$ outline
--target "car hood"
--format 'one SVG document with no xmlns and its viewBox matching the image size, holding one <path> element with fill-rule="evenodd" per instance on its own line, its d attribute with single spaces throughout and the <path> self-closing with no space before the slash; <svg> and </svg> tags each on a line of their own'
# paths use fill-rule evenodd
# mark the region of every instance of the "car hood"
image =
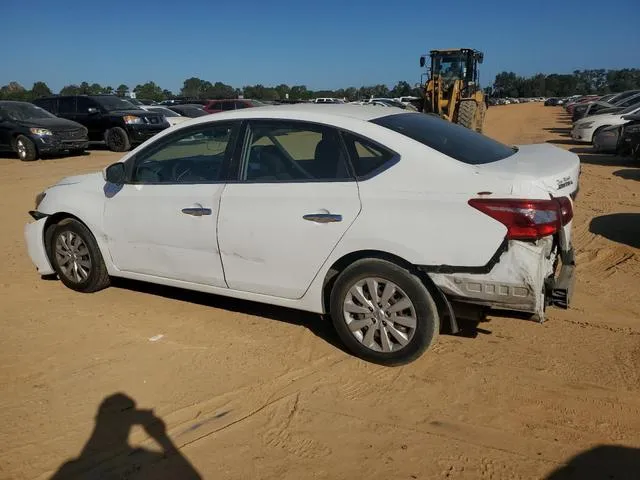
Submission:
<svg viewBox="0 0 640 480">
<path fill-rule="evenodd" d="M 554 197 L 571 195 L 578 187 L 580 168 L 580 158 L 573 153 L 548 143 L 524 145 L 517 146 L 518 151 L 512 155 L 502 160 L 477 166 L 478 174 L 497 177 L 510 180 L 511 194 L 526 194 L 541 189 Z"/>
<path fill-rule="evenodd" d="M 66 177 L 62 179 L 55 184 L 48 188 L 54 188 L 67 186 L 74 185 L 79 185 L 93 187 L 101 187 L 104 185 L 105 181 L 103 177 L 102 172 L 95 172 L 91 173 Z"/>
<path fill-rule="evenodd" d="M 55 117 L 57 118 L 45 118 L 29 120 L 14 121 L 17 123 L 28 128 L 45 128 L 53 130 L 72 130 L 80 128 L 85 128 L 80 124 L 70 120 Z"/>
<path fill-rule="evenodd" d="M 577 127 L 590 123 L 594 123 L 601 124 L 612 122 L 619 122 L 623 116 L 615 113 L 600 113 L 598 114 L 586 117 L 576 122 L 575 125 Z"/>
<path fill-rule="evenodd" d="M 159 116 L 162 114 L 155 112 L 151 112 L 146 110 L 140 109 L 127 109 L 125 110 L 119 110 L 109 111 L 108 114 L 114 116 L 118 116 L 131 115 L 143 117 L 146 116 Z"/>
</svg>

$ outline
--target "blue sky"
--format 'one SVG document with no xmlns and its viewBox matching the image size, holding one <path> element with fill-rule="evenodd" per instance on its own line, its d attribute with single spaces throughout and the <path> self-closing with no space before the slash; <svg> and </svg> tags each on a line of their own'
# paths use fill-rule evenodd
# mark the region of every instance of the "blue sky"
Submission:
<svg viewBox="0 0 640 480">
<path fill-rule="evenodd" d="M 98 2 L 93 0 L 1 0 L 3 46 L 0 67 L 0 86 L 14 80 L 29 88 L 34 81 L 43 80 L 55 91 L 68 84 L 84 81 L 117 87 L 121 82 L 131 86 L 151 80 L 173 91 L 179 90 L 184 79 L 194 76 L 214 82 L 219 81 L 238 87 L 246 85 L 306 84 L 310 89 L 335 88 L 383 83 L 391 85 L 402 79 L 414 83 L 420 81 L 419 55 L 435 48 L 469 47 L 483 50 L 486 58 L 481 68 L 481 84 L 491 84 L 496 73 L 505 70 L 524 75 L 539 73 L 567 73 L 576 69 L 640 67 L 640 0 L 588 0 L 488 1 L 458 0 L 454 2 L 419 0 L 381 1 L 377 0 L 271 1 L 218 2 L 210 0 L 157 1 L 139 0 Z"/>
</svg>

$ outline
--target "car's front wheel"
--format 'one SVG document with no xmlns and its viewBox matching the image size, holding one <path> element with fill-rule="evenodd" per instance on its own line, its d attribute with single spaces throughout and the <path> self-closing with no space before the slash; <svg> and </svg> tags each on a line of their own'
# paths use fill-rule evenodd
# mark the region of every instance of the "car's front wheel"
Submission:
<svg viewBox="0 0 640 480">
<path fill-rule="evenodd" d="M 398 365 L 408 363 L 419 357 L 435 340 L 439 334 L 440 321 L 436 305 L 430 293 L 421 280 L 406 269 L 388 261 L 377 259 L 364 259 L 353 263 L 338 276 L 331 292 L 330 303 L 332 319 L 338 335 L 347 347 L 357 356 L 366 360 L 385 365 Z"/>
<path fill-rule="evenodd" d="M 111 151 L 118 152 L 123 152 L 127 151 L 131 148 L 131 144 L 127 132 L 123 128 L 119 127 L 113 127 L 106 131 L 105 136 L 105 142 L 107 146 Z"/>
<path fill-rule="evenodd" d="M 50 246 L 50 254 L 52 265 L 61 281 L 69 288 L 78 291 L 88 293 L 97 291 L 109 286 L 110 279 L 99 248 L 92 234 L 84 224 L 72 218 L 67 218 L 58 223 L 54 228 Z"/>
<path fill-rule="evenodd" d="M 33 141 L 23 135 L 19 135 L 15 141 L 15 149 L 21 161 L 32 161 L 37 159 L 38 155 L 37 149 Z"/>
</svg>

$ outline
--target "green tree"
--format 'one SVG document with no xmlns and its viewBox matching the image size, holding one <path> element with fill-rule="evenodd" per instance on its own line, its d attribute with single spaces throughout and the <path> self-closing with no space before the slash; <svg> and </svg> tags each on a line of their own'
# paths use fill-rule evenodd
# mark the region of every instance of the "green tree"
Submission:
<svg viewBox="0 0 640 480">
<path fill-rule="evenodd" d="M 65 86 L 60 90 L 59 94 L 62 95 L 77 95 L 82 93 L 81 89 L 78 85 L 72 84 L 70 85 Z"/>
<path fill-rule="evenodd" d="M 192 77 L 183 81 L 183 86 L 181 90 L 181 95 L 185 97 L 191 98 L 202 99 L 206 98 L 206 92 L 213 86 L 210 82 L 202 80 L 196 77 Z"/>
<path fill-rule="evenodd" d="M 41 81 L 38 81 L 33 84 L 31 91 L 31 97 L 35 99 L 41 97 L 50 96 L 52 93 L 47 84 Z"/>
<path fill-rule="evenodd" d="M 13 81 L 6 85 L 0 88 L 0 98 L 6 100 L 24 100 L 27 98 L 28 94 L 27 90 L 20 84 L 17 82 Z"/>
<path fill-rule="evenodd" d="M 162 93 L 163 93 L 164 98 L 169 99 L 173 98 L 174 97 L 173 93 L 169 90 L 168 89 L 164 89 Z"/>
<path fill-rule="evenodd" d="M 291 90 L 289 86 L 285 84 L 281 84 L 275 87 L 275 91 L 277 92 L 279 99 L 283 100 L 287 98 L 287 94 L 288 95 L 290 96 L 290 92 Z"/>
<path fill-rule="evenodd" d="M 296 85 L 291 87 L 290 92 L 290 98 L 294 100 L 307 100 L 312 99 L 313 93 L 308 90 L 306 86 L 302 85 Z"/>
<path fill-rule="evenodd" d="M 124 97 L 129 92 L 129 88 L 127 85 L 123 84 L 122 84 L 118 86 L 116 90 L 116 95 L 118 95 L 120 97 Z"/>
<path fill-rule="evenodd" d="M 207 88 L 204 93 L 205 98 L 212 99 L 224 99 L 237 98 L 236 92 L 234 88 L 221 82 L 216 82 L 216 83 Z"/>
<path fill-rule="evenodd" d="M 404 81 L 399 81 L 393 88 L 390 92 L 390 96 L 395 98 L 403 96 L 410 96 L 412 93 L 412 87 L 408 82 Z"/>
<path fill-rule="evenodd" d="M 165 99 L 162 88 L 153 82 L 154 81 L 150 81 L 142 85 L 137 85 L 133 90 L 137 98 L 146 99 L 152 100 L 157 102 Z"/>
<path fill-rule="evenodd" d="M 109 86 L 105 86 L 107 87 L 103 87 L 101 93 L 104 94 L 114 94 L 114 90 L 113 87 Z"/>
</svg>

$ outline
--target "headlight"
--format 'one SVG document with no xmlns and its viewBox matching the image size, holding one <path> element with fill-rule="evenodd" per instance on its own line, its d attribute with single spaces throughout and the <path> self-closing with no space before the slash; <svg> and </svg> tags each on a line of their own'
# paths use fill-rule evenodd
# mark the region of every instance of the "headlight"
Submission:
<svg viewBox="0 0 640 480">
<path fill-rule="evenodd" d="M 35 198 L 35 209 L 37 209 L 44 198 L 45 198 L 46 194 L 45 192 L 40 192 L 42 193 L 37 194 Z"/>
<path fill-rule="evenodd" d="M 44 136 L 48 136 L 52 135 L 52 132 L 50 130 L 43 128 L 30 128 L 30 132 L 35 135 Z"/>
<path fill-rule="evenodd" d="M 142 118 L 137 116 L 131 115 L 125 115 L 127 116 L 123 116 L 123 119 L 126 124 L 140 124 L 144 123 Z"/>
<path fill-rule="evenodd" d="M 595 122 L 588 122 L 584 123 L 578 124 L 576 126 L 577 129 L 583 129 L 590 128 L 593 124 Z"/>
</svg>

